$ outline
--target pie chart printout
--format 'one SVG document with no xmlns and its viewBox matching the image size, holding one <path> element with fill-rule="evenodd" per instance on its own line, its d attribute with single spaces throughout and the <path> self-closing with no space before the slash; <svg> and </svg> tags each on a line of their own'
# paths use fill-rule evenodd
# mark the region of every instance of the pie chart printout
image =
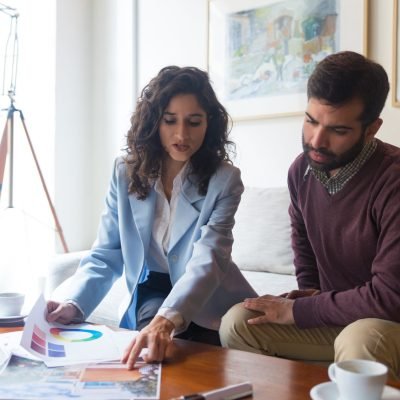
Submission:
<svg viewBox="0 0 400 400">
<path fill-rule="evenodd" d="M 103 361 L 119 360 L 126 343 L 132 339 L 131 334 L 123 336 L 104 325 L 95 325 L 87 323 L 64 325 L 56 323 L 50 323 L 46 320 L 47 310 L 47 304 L 43 295 L 40 295 L 28 316 L 26 320 L 20 344 L 23 348 L 37 357 L 45 363 L 47 367 L 54 367 L 94 362 Z"/>
<path fill-rule="evenodd" d="M 41 354 L 50 357 L 66 357 L 66 346 L 61 342 L 70 343 L 78 343 L 94 341 L 102 337 L 103 333 L 94 329 L 70 328 L 50 328 L 50 335 L 48 335 L 36 325 L 34 325 L 32 336 L 31 347 L 32 349 Z"/>
<path fill-rule="evenodd" d="M 85 342 L 94 340 L 98 339 L 103 335 L 101 331 L 89 329 L 75 328 L 50 328 L 50 332 L 52 336 L 59 340 L 69 342 Z"/>
</svg>

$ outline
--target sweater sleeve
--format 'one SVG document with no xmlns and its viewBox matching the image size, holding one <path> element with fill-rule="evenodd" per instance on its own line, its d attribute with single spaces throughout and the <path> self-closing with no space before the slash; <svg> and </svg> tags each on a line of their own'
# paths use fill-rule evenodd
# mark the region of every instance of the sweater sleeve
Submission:
<svg viewBox="0 0 400 400">
<path fill-rule="evenodd" d="M 315 255 L 312 249 L 310 242 L 308 238 L 307 231 L 303 218 L 298 199 L 299 193 L 299 187 L 303 180 L 305 168 L 301 168 L 300 163 L 300 157 L 293 164 L 289 170 L 288 181 L 288 185 L 291 199 L 291 203 L 289 207 L 289 214 L 291 222 L 291 242 L 294 255 L 294 262 L 299 289 L 320 289 L 319 277 Z"/>
<path fill-rule="evenodd" d="M 376 318 L 393 321 L 400 322 L 400 191 L 397 178 L 393 177 L 392 182 L 388 181 L 383 182 L 378 194 L 369 193 L 371 203 L 372 203 L 370 215 L 371 221 L 377 232 L 377 243 L 365 243 L 364 246 L 376 246 L 376 253 L 371 264 L 371 279 L 353 288 L 340 291 L 328 291 L 313 297 L 296 299 L 293 310 L 296 325 L 302 328 L 310 328 L 324 326 L 345 326 L 359 319 L 368 318 Z M 387 178 L 383 177 L 382 181 Z"/>
</svg>

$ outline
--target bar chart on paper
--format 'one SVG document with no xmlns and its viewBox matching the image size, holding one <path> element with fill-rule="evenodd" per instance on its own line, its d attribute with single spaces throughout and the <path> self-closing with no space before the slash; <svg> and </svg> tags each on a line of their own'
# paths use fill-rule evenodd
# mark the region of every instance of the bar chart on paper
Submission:
<svg viewBox="0 0 400 400">
<path fill-rule="evenodd" d="M 51 357 L 65 357 L 66 355 L 65 350 L 65 346 L 61 344 L 57 344 L 50 341 L 46 339 L 46 333 L 44 332 L 35 324 L 33 328 L 31 344 L 30 345 L 31 349 L 43 355 Z"/>
</svg>

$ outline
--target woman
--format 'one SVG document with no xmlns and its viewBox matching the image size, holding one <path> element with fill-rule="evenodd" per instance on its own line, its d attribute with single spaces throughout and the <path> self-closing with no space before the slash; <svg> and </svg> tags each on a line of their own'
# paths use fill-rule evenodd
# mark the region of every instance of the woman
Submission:
<svg viewBox="0 0 400 400">
<path fill-rule="evenodd" d="M 243 188 L 239 170 L 231 165 L 227 151 L 228 141 L 228 116 L 225 109 L 218 101 L 206 73 L 196 68 L 171 66 L 163 69 L 144 89 L 138 101 L 127 137 L 126 156 L 117 160 L 106 201 L 106 209 L 102 216 L 98 236 L 89 255 L 83 259 L 70 287 L 68 300 L 62 303 L 49 301 L 47 320 L 68 323 L 86 318 L 100 302 L 117 278 L 125 271 L 128 288 L 131 294 L 130 302 L 121 321 L 121 326 L 141 331 L 126 350 L 123 360 L 131 369 L 142 348 L 149 347 L 145 361 L 162 361 L 173 334 L 188 339 L 219 344 L 218 330 L 222 315 L 233 305 L 247 297 L 256 295 L 231 259 L 232 233 L 234 218 Z"/>
</svg>

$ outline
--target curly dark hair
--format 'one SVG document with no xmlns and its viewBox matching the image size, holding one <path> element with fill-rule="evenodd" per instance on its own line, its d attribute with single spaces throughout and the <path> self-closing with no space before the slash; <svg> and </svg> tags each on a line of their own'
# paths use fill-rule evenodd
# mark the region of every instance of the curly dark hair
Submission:
<svg viewBox="0 0 400 400">
<path fill-rule="evenodd" d="M 359 98 L 364 104 L 364 109 L 360 117 L 360 119 L 364 127 L 368 125 L 379 117 L 382 110 L 385 104 L 389 89 L 389 82 L 387 74 L 381 65 L 355 52 L 349 51 L 342 51 L 328 56 L 318 63 L 315 69 L 308 80 L 307 92 L 308 99 L 313 98 L 325 100 L 329 104 L 335 106 L 339 106 L 355 98 Z"/>
<path fill-rule="evenodd" d="M 164 152 L 159 135 L 159 127 L 164 112 L 172 98 L 177 95 L 186 94 L 193 94 L 207 115 L 207 128 L 204 140 L 199 150 L 191 157 L 188 178 L 194 175 L 197 179 L 199 194 L 206 194 L 209 181 L 222 161 L 231 162 L 229 152 L 234 150 L 234 145 L 228 138 L 230 127 L 230 118 L 224 107 L 220 104 L 212 87 L 207 73 L 195 67 L 187 67 L 167 66 L 161 70 L 142 91 L 131 119 L 131 126 L 127 136 L 127 140 L 125 161 L 129 182 L 129 193 L 135 193 L 138 199 L 144 199 L 148 196 L 152 181 L 161 175 L 161 163 Z"/>
</svg>

